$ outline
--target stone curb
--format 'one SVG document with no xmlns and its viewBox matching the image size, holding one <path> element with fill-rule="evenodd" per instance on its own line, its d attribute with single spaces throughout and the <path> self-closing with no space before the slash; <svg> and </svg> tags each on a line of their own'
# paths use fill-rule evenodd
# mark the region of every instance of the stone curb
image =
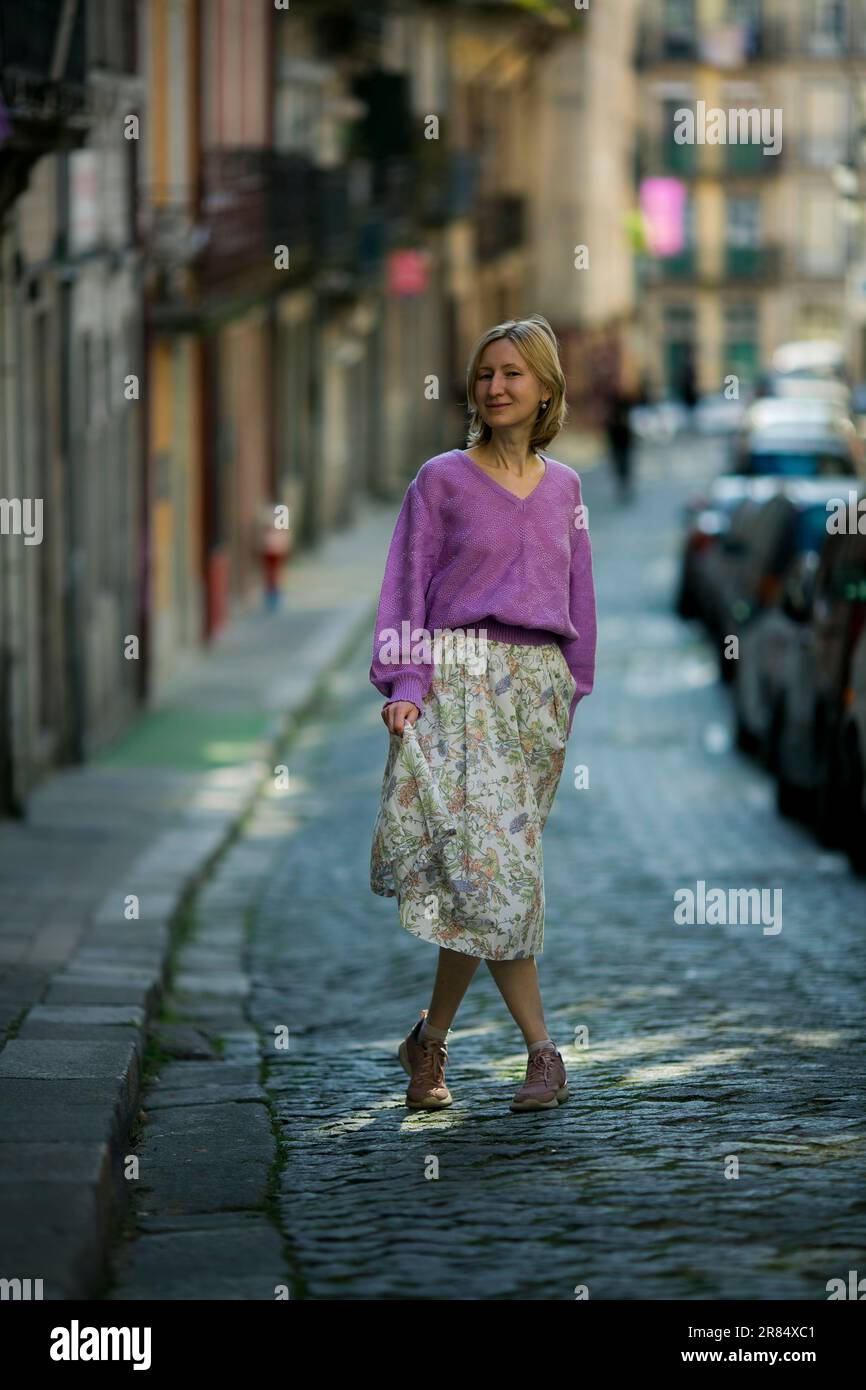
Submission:
<svg viewBox="0 0 866 1390">
<path fill-rule="evenodd" d="M 59 1299 L 93 1299 L 105 1273 L 114 1233 L 128 1206 L 129 1187 L 123 1172 L 132 1122 L 138 1114 L 147 1031 L 167 992 L 171 953 L 189 901 L 231 843 L 271 774 L 271 764 L 295 725 L 313 708 L 321 683 L 374 620 L 367 598 L 348 604 L 293 659 L 293 671 L 265 699 L 273 714 L 258 758 L 208 775 L 215 794 L 192 798 L 206 804 L 186 809 L 178 824 L 159 835 L 103 899 L 68 967 L 55 975 L 43 1002 L 29 1009 L 19 1029 L 0 1051 L 0 1080 L 5 1080 L 4 1129 L 13 1138 L 0 1143 L 0 1281 L 0 1300 L 33 1297 Z M 138 897 L 139 917 L 125 915 L 132 894 Z"/>
</svg>

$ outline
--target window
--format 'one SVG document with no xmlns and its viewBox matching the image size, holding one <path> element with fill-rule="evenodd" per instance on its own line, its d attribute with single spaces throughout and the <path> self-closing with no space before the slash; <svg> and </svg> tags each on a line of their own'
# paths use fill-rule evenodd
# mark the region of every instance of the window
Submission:
<svg viewBox="0 0 866 1390">
<path fill-rule="evenodd" d="M 687 172 L 696 168 L 698 146 L 694 143 L 677 143 L 674 135 L 680 124 L 675 113 L 680 110 L 694 110 L 693 102 L 677 98 L 665 98 L 663 102 L 662 119 L 662 164 L 665 171 L 670 173 Z"/>
<path fill-rule="evenodd" d="M 695 23 L 695 0 L 664 0 L 662 21 L 666 42 L 665 46 L 668 56 L 692 56 L 694 48 L 696 28 Z"/>
<path fill-rule="evenodd" d="M 663 329 L 664 343 L 663 348 L 664 382 L 666 393 L 672 395 L 678 393 L 687 371 L 694 366 L 695 355 L 694 346 L 696 339 L 696 320 L 694 308 L 691 304 L 681 301 L 669 301 L 663 308 Z"/>
<path fill-rule="evenodd" d="M 680 336 L 693 337 L 694 331 L 695 310 L 691 304 L 679 301 L 670 302 L 664 306 L 663 317 L 666 336 Z"/>
<path fill-rule="evenodd" d="M 836 55 L 844 52 L 845 42 L 845 11 L 844 0 L 811 0 L 811 11 L 807 36 L 807 50 L 815 55 Z"/>
<path fill-rule="evenodd" d="M 750 299 L 730 300 L 724 307 L 724 376 L 734 375 L 738 378 L 741 393 L 756 382 L 760 365 L 759 342 L 759 309 L 757 301 Z"/>
<path fill-rule="evenodd" d="M 760 241 L 760 203 L 758 195 L 729 195 L 726 201 L 726 236 L 727 244 L 732 247 L 756 247 Z"/>
<path fill-rule="evenodd" d="M 843 265 L 843 246 L 842 229 L 837 215 L 836 194 L 832 188 L 815 188 L 804 192 L 802 206 L 800 260 L 802 269 L 807 273 L 836 275 L 841 272 Z"/>
<path fill-rule="evenodd" d="M 807 87 L 804 94 L 805 153 L 809 163 L 817 167 L 830 168 L 845 155 L 847 118 L 845 94 L 837 82 L 814 82 Z"/>
<path fill-rule="evenodd" d="M 737 300 L 727 303 L 724 310 L 726 334 L 727 338 L 743 336 L 757 337 L 759 314 L 757 302 L 753 300 Z"/>
<path fill-rule="evenodd" d="M 727 22 L 734 24 L 741 24 L 758 23 L 761 17 L 761 0 L 727 0 Z"/>
</svg>

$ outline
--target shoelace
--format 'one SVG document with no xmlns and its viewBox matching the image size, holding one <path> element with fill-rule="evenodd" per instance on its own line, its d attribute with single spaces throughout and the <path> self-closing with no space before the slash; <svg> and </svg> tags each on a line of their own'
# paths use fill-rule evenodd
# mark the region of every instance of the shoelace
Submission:
<svg viewBox="0 0 866 1390">
<path fill-rule="evenodd" d="M 421 1044 L 423 1051 L 416 1068 L 418 1079 L 433 1087 L 444 1086 L 444 1068 L 447 1057 L 447 1045 L 443 1042 L 432 1040 Z"/>
<path fill-rule="evenodd" d="M 557 1059 L 557 1053 L 553 1050 L 548 1048 L 541 1050 L 529 1059 L 529 1067 L 526 1084 L 530 1084 L 541 1079 L 546 1085 L 549 1080 L 549 1072 L 553 1064 Z M 541 1076 L 537 1075 L 540 1069 Z"/>
</svg>

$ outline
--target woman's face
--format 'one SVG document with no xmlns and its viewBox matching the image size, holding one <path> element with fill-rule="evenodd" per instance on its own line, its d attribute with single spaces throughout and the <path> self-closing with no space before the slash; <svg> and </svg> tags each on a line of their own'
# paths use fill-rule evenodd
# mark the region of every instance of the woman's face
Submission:
<svg viewBox="0 0 866 1390">
<path fill-rule="evenodd" d="M 505 425 L 512 426 L 535 420 L 541 400 L 546 394 L 540 381 L 534 376 L 516 345 L 508 338 L 501 338 L 487 345 L 480 359 L 475 382 L 475 403 L 485 422 L 493 428 Z"/>
</svg>

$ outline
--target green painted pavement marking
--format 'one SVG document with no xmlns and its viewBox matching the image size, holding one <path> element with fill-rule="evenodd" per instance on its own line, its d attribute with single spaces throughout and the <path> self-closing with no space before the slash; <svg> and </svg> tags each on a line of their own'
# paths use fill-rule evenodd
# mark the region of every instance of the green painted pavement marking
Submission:
<svg viewBox="0 0 866 1390">
<path fill-rule="evenodd" d="M 221 766 L 231 766 L 246 761 L 260 753 L 260 744 L 269 729 L 269 718 L 265 711 L 240 714 L 183 709 L 168 709 L 143 715 L 133 727 L 108 747 L 94 755 L 93 762 L 124 766 L 168 766 L 186 769 L 205 769 Z"/>
</svg>

